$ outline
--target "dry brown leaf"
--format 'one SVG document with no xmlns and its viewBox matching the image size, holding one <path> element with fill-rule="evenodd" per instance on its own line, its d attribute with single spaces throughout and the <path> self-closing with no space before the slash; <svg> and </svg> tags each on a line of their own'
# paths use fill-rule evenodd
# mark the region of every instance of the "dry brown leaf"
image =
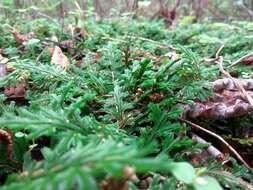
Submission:
<svg viewBox="0 0 253 190">
<path fill-rule="evenodd" d="M 84 39 L 89 36 L 89 34 L 85 28 L 81 28 L 77 26 L 75 26 L 73 30 L 74 35 L 74 39 L 76 40 L 80 40 Z"/>
<path fill-rule="evenodd" d="M 28 34 L 24 35 L 20 34 L 17 30 L 13 29 L 15 30 L 11 31 L 12 34 L 15 39 L 18 43 L 23 44 L 25 43 L 31 39 L 35 36 L 35 33 L 33 32 L 29 32 Z"/>
<path fill-rule="evenodd" d="M 222 119 L 236 117 L 243 116 L 247 114 L 252 111 L 253 111 L 251 106 L 248 101 L 243 98 L 241 92 L 237 88 L 232 80 L 228 78 L 220 79 L 213 82 L 210 84 L 213 86 L 214 94 L 212 97 L 208 98 L 204 101 L 196 100 L 193 105 L 183 105 L 184 109 L 183 118 L 197 118 L 201 117 L 203 118 L 218 119 Z M 250 96 L 253 97 L 253 79 L 240 79 L 241 84 Z"/>
<path fill-rule="evenodd" d="M 5 86 L 3 92 L 3 93 L 7 98 L 9 100 L 15 101 L 17 103 L 23 104 L 25 100 L 25 95 L 28 85 L 29 84 L 25 81 L 13 87 Z M 0 78 L 5 76 L 10 73 L 13 72 L 14 69 L 13 68 L 9 68 L 4 64 L 0 64 Z"/>
<path fill-rule="evenodd" d="M 83 60 L 78 60 L 76 64 L 76 67 L 80 68 L 83 63 Z"/>
<path fill-rule="evenodd" d="M 60 44 L 58 44 L 61 49 L 66 50 L 69 52 L 67 53 L 74 54 L 74 41 L 72 40 L 66 40 L 64 41 L 58 43 Z"/>
<path fill-rule="evenodd" d="M 23 84 L 19 84 L 14 87 L 5 87 L 4 91 L 4 95 L 9 98 L 23 98 L 25 97 L 26 89 L 26 85 L 24 82 Z"/>
<path fill-rule="evenodd" d="M 60 47 L 56 46 L 55 46 L 52 56 L 51 60 L 51 64 L 56 64 L 61 65 L 64 69 L 68 69 L 67 68 L 70 63 L 70 60 L 68 59 L 66 55 L 64 55 Z"/>
<path fill-rule="evenodd" d="M 6 146 L 6 159 L 12 161 L 13 161 L 13 142 L 11 133 L 2 129 L 0 129 L 0 142 L 5 144 Z"/>
<path fill-rule="evenodd" d="M 127 166 L 123 168 L 124 177 L 120 178 L 115 178 L 110 176 L 106 179 L 102 181 L 101 180 L 100 187 L 104 190 L 129 190 L 128 180 L 133 181 L 138 180 L 137 176 L 135 172 L 135 169 L 131 167 Z"/>
<path fill-rule="evenodd" d="M 51 57 L 52 57 L 52 56 L 54 52 L 54 48 L 50 47 L 48 47 L 47 50 Z"/>
<path fill-rule="evenodd" d="M 239 64 L 241 64 L 248 65 L 253 63 L 253 55 L 250 56 L 245 58 L 240 61 Z"/>
</svg>

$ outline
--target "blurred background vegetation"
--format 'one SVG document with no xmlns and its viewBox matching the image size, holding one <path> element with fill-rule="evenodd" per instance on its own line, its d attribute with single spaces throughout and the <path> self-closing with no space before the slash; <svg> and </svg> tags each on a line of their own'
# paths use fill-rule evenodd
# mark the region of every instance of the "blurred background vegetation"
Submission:
<svg viewBox="0 0 253 190">
<path fill-rule="evenodd" d="M 143 17 L 152 19 L 163 18 L 168 26 L 172 26 L 178 20 L 184 18 L 184 22 L 217 21 L 227 21 L 225 22 L 236 20 L 253 20 L 253 0 L 222 0 L 224 1 L 216 0 L 0 0 L 0 11 L 3 12 L 6 17 L 10 17 L 17 13 L 24 17 L 33 19 L 39 17 L 61 17 L 71 15 L 84 18 L 92 15 L 97 19 L 111 19 L 120 16 L 125 16 L 139 18 Z"/>
</svg>

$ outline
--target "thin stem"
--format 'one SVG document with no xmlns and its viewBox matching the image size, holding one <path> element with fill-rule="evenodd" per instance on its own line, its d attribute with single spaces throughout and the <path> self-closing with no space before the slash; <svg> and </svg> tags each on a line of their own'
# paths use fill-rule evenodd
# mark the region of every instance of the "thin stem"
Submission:
<svg viewBox="0 0 253 190">
<path fill-rule="evenodd" d="M 211 131 L 209 131 L 209 130 L 202 127 L 194 123 L 193 123 L 190 121 L 180 118 L 179 120 L 189 125 L 194 128 L 196 128 L 216 138 L 224 144 L 236 157 L 247 169 L 251 169 L 251 168 L 246 162 L 235 149 L 220 136 Z"/>
</svg>

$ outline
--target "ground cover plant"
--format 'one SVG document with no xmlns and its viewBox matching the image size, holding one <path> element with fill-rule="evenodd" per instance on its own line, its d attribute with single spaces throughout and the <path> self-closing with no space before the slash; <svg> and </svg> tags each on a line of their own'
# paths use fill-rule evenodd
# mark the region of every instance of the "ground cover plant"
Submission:
<svg viewBox="0 0 253 190">
<path fill-rule="evenodd" d="M 236 21 L 229 23 L 192 23 L 185 17 L 179 18 L 177 27 L 169 29 L 163 19 L 153 20 L 142 18 L 130 20 L 124 16 L 113 19 L 97 20 L 89 14 L 85 19 L 71 15 L 62 19 L 48 18 L 22 19 L 22 13 L 8 9 L 4 14 L 0 14 L 0 84 L 1 88 L 0 103 L 0 174 L 1 190 L 22 189 L 30 190 L 59 189 L 101 189 L 106 190 L 151 189 L 183 189 L 206 190 L 235 189 L 253 189 L 252 158 L 252 125 L 253 93 L 252 67 L 253 23 L 244 21 Z M 8 15 L 16 15 L 13 19 Z"/>
</svg>

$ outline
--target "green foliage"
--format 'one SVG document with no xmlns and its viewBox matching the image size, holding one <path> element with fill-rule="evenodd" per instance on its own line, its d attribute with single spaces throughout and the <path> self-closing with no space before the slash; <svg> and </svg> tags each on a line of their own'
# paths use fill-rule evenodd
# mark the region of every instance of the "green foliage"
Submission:
<svg viewBox="0 0 253 190">
<path fill-rule="evenodd" d="M 100 182 L 111 177 L 118 180 L 124 178 L 124 167 L 133 167 L 138 177 L 145 175 L 153 176 L 149 189 L 175 189 L 218 190 L 222 189 L 219 181 L 223 185 L 237 186 L 227 182 L 224 176 L 219 175 L 219 169 L 223 166 L 213 167 L 216 163 L 210 161 L 203 173 L 197 171 L 205 165 L 199 164 L 195 169 L 189 161 L 189 157 L 195 150 L 200 151 L 199 146 L 194 144 L 188 135 L 190 130 L 178 121 L 183 110 L 178 108 L 178 103 L 188 103 L 198 99 L 203 100 L 212 94 L 208 81 L 220 75 L 216 66 L 210 67 L 204 63 L 203 58 L 214 54 L 220 45 L 226 42 L 226 47 L 223 53 L 227 59 L 233 59 L 248 51 L 251 41 L 242 34 L 248 34 L 247 28 L 240 29 L 240 34 L 236 35 L 239 23 L 231 25 L 233 35 L 228 34 L 223 29 L 229 25 L 201 25 L 181 26 L 177 29 L 170 31 L 165 29 L 162 22 L 134 21 L 127 23 L 120 20 L 114 22 L 104 21 L 95 23 L 92 18 L 83 23 L 89 34 L 84 41 L 77 42 L 76 47 L 84 56 L 80 68 L 74 65 L 75 61 L 69 52 L 63 51 L 73 60 L 67 71 L 58 65 L 50 65 L 50 57 L 43 47 L 42 42 L 53 34 L 61 35 L 60 39 L 70 39 L 72 35 L 66 30 L 61 31 L 54 22 L 48 22 L 43 19 L 37 19 L 26 23 L 16 23 L 15 26 L 26 32 L 30 30 L 35 31 L 38 35 L 27 43 L 24 50 L 20 49 L 9 32 L 4 27 L 0 27 L 2 34 L 0 38 L 0 44 L 9 60 L 7 66 L 16 69 L 12 73 L 0 79 L 0 87 L 14 86 L 24 80 L 28 82 L 28 89 L 25 96 L 27 103 L 21 106 L 14 102 L 9 102 L 4 96 L 0 96 L 0 129 L 11 130 L 14 134 L 14 159 L 20 162 L 22 168 L 21 174 L 9 169 L 8 160 L 1 157 L 0 162 L 8 165 L 1 168 L 1 173 L 8 174 L 8 179 L 0 189 L 6 190 L 19 189 L 67 189 L 101 189 Z M 161 45 L 177 44 L 176 54 L 180 56 L 179 61 L 168 58 L 158 59 L 171 51 Z M 235 164 L 231 172 L 249 179 L 253 175 L 244 168 Z M 130 189 L 138 189 L 139 179 L 135 181 L 127 179 Z M 38 139 L 50 138 L 50 143 L 41 147 Z M 42 157 L 40 162 L 34 154 L 37 150 Z M 98 60 L 93 60 L 97 52 L 100 56 Z M 242 52 L 238 53 L 238 46 L 242 48 Z M 71 19 L 66 19 L 66 23 L 71 23 Z"/>
</svg>

